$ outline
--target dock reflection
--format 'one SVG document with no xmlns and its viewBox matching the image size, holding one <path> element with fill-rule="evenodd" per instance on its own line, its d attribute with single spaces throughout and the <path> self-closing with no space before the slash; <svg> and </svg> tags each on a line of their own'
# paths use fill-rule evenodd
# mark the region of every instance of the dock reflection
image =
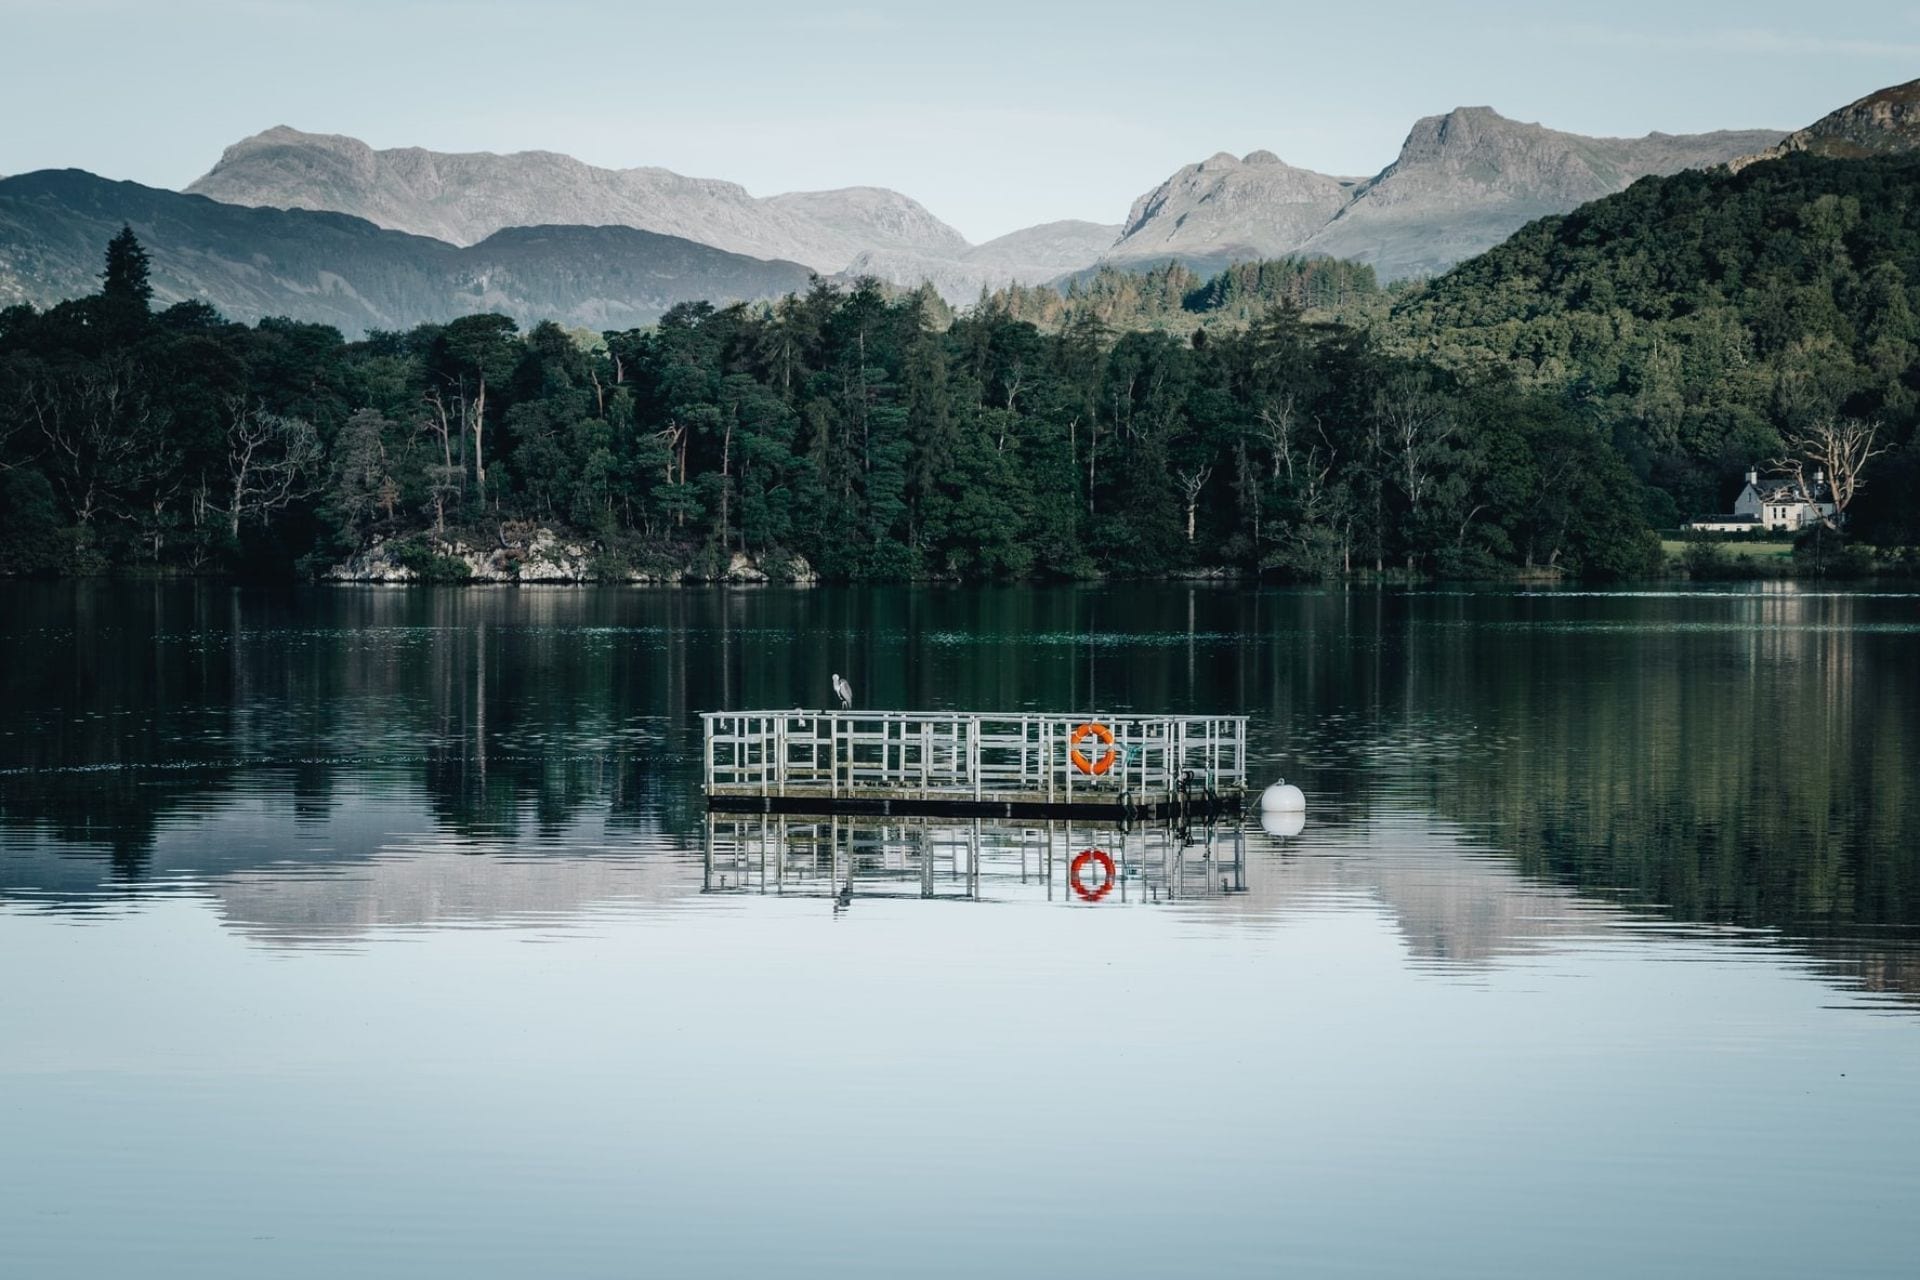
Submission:
<svg viewBox="0 0 1920 1280">
<path fill-rule="evenodd" d="M 1036 901 L 1085 906 L 1157 904 L 1222 897 L 1247 893 L 1247 831 L 1240 822 L 1183 828 L 1171 822 L 1129 826 L 1060 820 L 1017 822 L 975 819 L 710 813 L 706 818 L 703 892 L 709 894 L 760 894 L 827 899 L 843 910 L 859 898 L 913 898 L 979 902 Z"/>
</svg>

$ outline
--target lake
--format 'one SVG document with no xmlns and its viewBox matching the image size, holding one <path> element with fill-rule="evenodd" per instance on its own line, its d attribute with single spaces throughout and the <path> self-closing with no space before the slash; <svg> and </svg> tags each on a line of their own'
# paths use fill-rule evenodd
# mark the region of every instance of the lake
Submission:
<svg viewBox="0 0 1920 1280">
<path fill-rule="evenodd" d="M 1911 1276 L 1920 1239 L 1920 594 L 1775 583 L 1723 590 L 1330 592 L 1175 586 L 983 590 L 313 589 L 97 583 L 0 586 L 0 1272 L 23 1276 L 1318 1276 Z M 706 820 L 699 711 L 827 704 L 834 670 L 873 708 L 1247 713 L 1256 780 L 1286 777 L 1309 797 L 1298 835 L 926 821 Z M 1065 857 L 1084 846 L 1116 850 L 1120 883 L 1097 903 L 1067 890 Z"/>
</svg>

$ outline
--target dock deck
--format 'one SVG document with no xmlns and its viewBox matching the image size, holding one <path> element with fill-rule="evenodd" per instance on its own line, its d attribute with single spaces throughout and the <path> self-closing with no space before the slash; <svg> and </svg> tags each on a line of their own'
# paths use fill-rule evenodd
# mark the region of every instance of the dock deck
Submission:
<svg viewBox="0 0 1920 1280">
<path fill-rule="evenodd" d="M 1246 716 L 1132 716 L 1088 714 L 793 710 L 704 713 L 704 775 L 708 807 L 723 812 L 797 812 L 1022 817 L 1081 816 L 1126 819 L 1210 815 L 1238 809 L 1247 784 Z"/>
</svg>

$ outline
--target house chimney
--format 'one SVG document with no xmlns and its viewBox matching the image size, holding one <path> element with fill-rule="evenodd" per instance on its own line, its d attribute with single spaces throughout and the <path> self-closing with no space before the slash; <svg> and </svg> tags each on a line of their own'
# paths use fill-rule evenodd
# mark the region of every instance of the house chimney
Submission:
<svg viewBox="0 0 1920 1280">
<path fill-rule="evenodd" d="M 1812 474 L 1813 481 L 1816 488 L 1824 483 L 1824 469 L 1816 468 Z"/>
</svg>

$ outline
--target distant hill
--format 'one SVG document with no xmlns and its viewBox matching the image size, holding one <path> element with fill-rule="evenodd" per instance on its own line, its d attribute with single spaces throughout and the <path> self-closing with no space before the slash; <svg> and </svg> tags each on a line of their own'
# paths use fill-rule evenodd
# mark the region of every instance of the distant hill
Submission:
<svg viewBox="0 0 1920 1280">
<path fill-rule="evenodd" d="M 1885 443 L 1900 445 L 1920 409 L 1920 296 L 1920 154 L 1840 161 L 1795 152 L 1773 162 L 1654 178 L 1562 216 L 1543 219 L 1400 301 L 1383 335 L 1400 351 L 1462 369 L 1500 367 L 1525 385 L 1569 393 L 1608 423 L 1653 481 L 1680 498 L 1682 511 L 1716 511 L 1732 495 L 1719 490 L 1755 461 L 1779 455 L 1782 430 L 1832 414 L 1885 423 Z"/>
<path fill-rule="evenodd" d="M 231 319 L 250 322 L 272 315 L 334 325 L 351 336 L 372 328 L 402 328 L 479 311 L 500 311 L 526 323 L 546 319 L 593 328 L 623 328 L 649 323 L 677 302 L 704 299 L 719 303 L 775 296 L 807 288 L 812 272 L 799 263 L 760 260 L 677 237 L 620 227 L 526 227 L 507 229 L 467 247 L 377 227 L 362 219 L 337 213 L 251 208 L 61 169 L 0 179 L 0 306 L 24 302 L 42 306 L 97 291 L 102 248 L 123 223 L 131 225 L 150 253 L 157 302 L 205 301 Z"/>
<path fill-rule="evenodd" d="M 1778 131 L 1727 131 L 1696 135 L 1654 133 L 1635 139 L 1585 137 L 1507 119 L 1488 107 L 1473 107 L 1423 119 L 1414 126 L 1394 163 L 1359 188 L 1339 215 L 1301 247 L 1304 252 L 1371 262 L 1385 280 L 1435 274 L 1495 245 L 1535 218 L 1569 211 L 1584 203 L 1623 190 L 1640 178 L 1714 166 L 1779 138 Z"/>
<path fill-rule="evenodd" d="M 1909 153 L 1920 149 L 1920 79 L 1878 91 L 1833 112 L 1806 128 L 1792 133 L 1776 146 L 1733 161 L 1735 171 L 1750 164 L 1799 152 L 1837 159 L 1850 159 Z"/>
<path fill-rule="evenodd" d="M 1018 284 L 1044 282 L 1090 268 L 1119 234 L 1120 227 L 1069 220 L 1023 229 L 970 248 L 955 258 L 935 258 L 916 254 L 881 251 L 864 251 L 849 263 L 844 276 L 872 275 L 895 284 L 931 283 L 946 300 L 960 305 L 976 302 L 983 290 L 992 291 Z"/>
<path fill-rule="evenodd" d="M 1106 263 L 1044 286 L 1011 285 L 994 292 L 987 300 L 989 310 L 1054 331 L 1088 317 L 1114 331 L 1159 330 L 1189 335 L 1197 328 L 1235 330 L 1259 322 L 1276 306 L 1295 308 L 1309 319 L 1361 325 L 1384 318 L 1391 297 L 1378 287 L 1372 267 L 1326 258 L 1289 258 L 1238 263 L 1206 276 L 1177 260 L 1125 268 Z"/>
<path fill-rule="evenodd" d="M 1418 121 L 1394 163 L 1372 178 L 1330 176 L 1286 164 L 1271 152 L 1223 153 L 1183 168 L 1137 199 L 1120 226 L 1075 220 L 1027 228 L 978 246 L 900 192 L 870 186 L 754 197 L 734 182 L 689 177 L 656 167 L 607 170 L 555 152 L 443 153 L 414 147 L 378 150 L 355 138 L 276 127 L 234 143 L 188 191 L 242 206 L 341 211 L 393 229 L 469 246 L 506 227 L 529 225 L 628 226 L 756 257 L 795 261 L 827 274 L 870 274 L 899 287 L 931 282 L 950 303 L 971 303 L 982 290 L 1049 281 L 1108 262 L 1131 270 L 1174 261 L 1205 274 L 1239 262 L 1300 254 L 1346 258 L 1373 265 L 1383 281 L 1434 274 L 1493 245 L 1526 222 L 1622 189 L 1639 177 L 1728 162 L 1780 143 L 1778 130 L 1624 139 L 1590 138 L 1506 119 L 1487 107 L 1468 107 Z"/>
<path fill-rule="evenodd" d="M 732 182 L 684 176 L 662 168 L 604 169 L 555 152 L 446 153 L 411 147 L 379 151 L 352 137 L 307 133 L 281 125 L 235 143 L 187 192 L 241 205 L 326 210 L 354 214 L 383 227 L 468 246 L 506 227 L 538 225 L 624 226 L 677 236 L 757 258 L 794 260 L 824 273 L 838 272 L 862 249 L 877 248 L 947 257 L 968 247 L 963 237 L 909 198 L 893 191 L 867 187 L 756 198 Z"/>
<path fill-rule="evenodd" d="M 1349 203 L 1356 180 L 1336 178 L 1288 165 L 1270 151 L 1255 151 L 1240 159 L 1224 152 L 1183 168 L 1133 202 L 1121 236 L 1108 255 L 1112 261 L 1178 258 L 1184 260 L 1273 258 L 1287 254 L 1307 242 Z"/>
<path fill-rule="evenodd" d="M 281 125 L 237 142 L 187 191 L 236 205 L 351 213 L 383 227 L 470 246 L 507 227 L 542 225 L 624 226 L 678 237 L 757 258 L 798 262 L 825 274 L 874 274 L 891 283 L 911 286 L 930 279 L 953 301 L 972 301 L 984 284 L 992 288 L 1013 279 L 1037 281 L 1093 262 L 1118 231 L 1107 227 L 1090 234 L 1061 231 L 1095 224 L 1048 224 L 976 247 L 917 202 L 898 192 L 876 187 L 785 193 L 757 199 L 736 183 L 684 176 L 662 168 L 605 169 L 554 152 L 446 153 L 417 148 L 377 150 L 352 137 L 307 133 Z"/>
<path fill-rule="evenodd" d="M 1592 138 L 1507 119 L 1488 107 L 1466 107 L 1416 122 L 1395 162 L 1370 179 L 1338 178 L 1290 166 L 1264 150 L 1237 159 L 1224 153 L 1185 168 L 1135 202 L 1123 236 L 1108 255 L 1115 262 L 1176 259 L 1204 270 L 1217 270 L 1230 261 L 1301 254 L 1344 258 L 1373 265 L 1383 281 L 1437 273 L 1500 242 L 1529 221 L 1623 189 L 1639 177 L 1719 164 L 1779 141 L 1778 131 L 1738 131 L 1682 136 L 1655 133 L 1639 139 Z"/>
</svg>

